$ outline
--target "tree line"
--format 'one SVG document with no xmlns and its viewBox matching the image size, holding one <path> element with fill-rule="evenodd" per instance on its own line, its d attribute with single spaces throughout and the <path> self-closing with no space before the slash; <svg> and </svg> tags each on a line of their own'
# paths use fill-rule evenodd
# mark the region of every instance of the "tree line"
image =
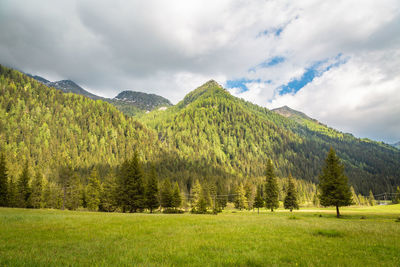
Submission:
<svg viewBox="0 0 400 267">
<path fill-rule="evenodd" d="M 5 154 L 3 152 L 0 156 L 0 206 L 28 208 L 53 208 L 74 210 L 84 208 L 91 211 L 118 212 L 142 212 L 146 210 L 151 213 L 158 209 L 166 213 L 181 213 L 185 210 L 195 213 L 218 213 L 224 209 L 229 201 L 233 202 L 235 208 L 248 210 L 264 208 L 273 211 L 280 207 L 280 196 L 283 189 L 285 195 L 282 199 L 283 207 L 291 211 L 299 208 L 299 197 L 295 182 L 290 174 L 287 180 L 284 189 L 280 188 L 273 164 L 271 160 L 267 161 L 264 181 L 255 185 L 248 181 L 244 185 L 242 181 L 229 192 L 224 190 L 219 184 L 212 185 L 196 180 L 188 195 L 184 193 L 177 181 L 172 184 L 170 179 L 160 180 L 154 167 L 146 174 L 136 152 L 131 159 L 124 161 L 118 169 L 115 176 L 108 176 L 101 182 L 97 169 L 93 168 L 87 180 L 87 184 L 83 185 L 78 177 L 71 164 L 67 163 L 59 167 L 57 183 L 46 182 L 39 170 L 31 174 L 28 161 L 26 162 L 17 181 L 8 178 Z M 332 148 L 325 161 L 325 165 L 321 173 L 318 188 L 320 192 L 316 197 L 322 206 L 336 206 L 339 217 L 339 207 L 358 203 L 360 198 L 348 184 L 348 178 L 344 174 L 344 169 Z M 366 204 L 374 205 L 374 199 L 372 191 Z"/>
</svg>

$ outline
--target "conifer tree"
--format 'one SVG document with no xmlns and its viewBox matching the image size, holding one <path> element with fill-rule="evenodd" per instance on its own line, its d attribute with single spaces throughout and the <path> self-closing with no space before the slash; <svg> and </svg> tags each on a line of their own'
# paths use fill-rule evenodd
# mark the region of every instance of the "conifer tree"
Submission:
<svg viewBox="0 0 400 267">
<path fill-rule="evenodd" d="M 237 188 L 237 193 L 236 191 L 237 196 L 236 201 L 237 201 L 236 205 L 239 210 L 246 208 L 247 204 L 246 192 L 244 188 L 243 183 L 240 183 L 238 187 Z"/>
<path fill-rule="evenodd" d="M 114 177 L 110 176 L 106 177 L 104 182 L 102 186 L 102 189 L 100 195 L 100 200 L 99 209 L 100 211 L 111 212 L 115 211 L 117 207 L 117 192 L 116 188 L 117 188 L 116 182 Z"/>
<path fill-rule="evenodd" d="M 357 195 L 355 191 L 353 186 L 350 186 L 350 189 L 352 197 L 352 204 L 355 205 L 361 205 L 361 201 Z"/>
<path fill-rule="evenodd" d="M 5 156 L 2 152 L 0 155 L 0 206 L 2 206 L 4 207 L 8 205 L 8 195 L 7 197 L 8 191 L 8 179 L 6 163 Z"/>
<path fill-rule="evenodd" d="M 174 186 L 172 194 L 171 203 L 172 207 L 176 209 L 180 207 L 182 203 L 182 199 L 179 186 L 177 182 L 176 182 Z"/>
<path fill-rule="evenodd" d="M 137 152 L 135 152 L 133 158 L 124 162 L 121 167 L 119 187 L 120 195 L 119 201 L 124 213 L 127 209 L 130 212 L 135 212 L 138 210 L 142 210 L 145 206 L 144 192 L 143 175 L 142 169 L 139 160 Z"/>
<path fill-rule="evenodd" d="M 16 183 L 12 177 L 9 178 L 8 187 L 7 198 L 8 206 L 11 207 L 17 207 L 18 205 L 18 192 Z"/>
<path fill-rule="evenodd" d="M 261 195 L 261 191 L 259 186 L 258 185 L 257 190 L 254 202 L 254 207 L 257 208 L 258 214 L 259 212 L 259 208 L 262 208 L 264 205 L 264 201 Z"/>
<path fill-rule="evenodd" d="M 156 167 L 152 166 L 147 182 L 145 190 L 145 194 L 146 206 L 150 211 L 150 213 L 152 213 L 154 208 L 156 210 L 159 206 L 158 193 L 158 182 L 155 168 Z"/>
<path fill-rule="evenodd" d="M 79 178 L 75 172 L 72 172 L 72 176 L 69 179 L 68 184 L 66 190 L 66 200 L 65 207 L 70 210 L 75 210 L 79 208 L 82 204 L 81 194 L 82 195 L 81 189 L 81 184 Z"/>
<path fill-rule="evenodd" d="M 394 197 L 392 202 L 395 204 L 396 204 L 400 203 L 400 187 L 398 186 L 397 186 Z"/>
<path fill-rule="evenodd" d="M 319 195 L 321 206 L 335 206 L 336 208 L 337 217 L 340 217 L 339 207 L 343 206 L 347 206 L 352 204 L 352 194 L 349 187 L 348 183 L 348 179 L 344 172 L 344 168 L 336 154 L 333 148 L 331 147 L 326 159 L 325 164 L 319 177 L 320 182 L 319 187 L 320 195 Z"/>
<path fill-rule="evenodd" d="M 26 161 L 25 165 L 19 178 L 17 186 L 18 190 L 18 200 L 19 204 L 18 206 L 22 208 L 31 208 L 30 198 L 32 193 L 30 185 L 30 177 L 28 161 Z"/>
<path fill-rule="evenodd" d="M 276 176 L 275 175 L 272 162 L 273 161 L 269 160 L 267 161 L 266 176 L 266 180 L 264 196 L 265 196 L 265 202 L 266 208 L 271 210 L 272 213 L 275 209 L 279 207 L 279 189 Z"/>
<path fill-rule="evenodd" d="M 101 187 L 100 182 L 98 178 L 98 173 L 96 169 L 92 169 L 88 182 L 88 184 L 86 192 L 86 203 L 88 210 L 93 211 L 97 211 L 99 207 L 100 201 L 100 197 Z"/>
<path fill-rule="evenodd" d="M 172 197 L 173 193 L 171 184 L 169 180 L 170 179 L 166 179 L 163 184 L 160 194 L 160 203 L 162 208 L 167 209 L 173 207 L 172 204 Z"/>
<path fill-rule="evenodd" d="M 205 198 L 205 192 L 203 188 L 198 180 L 196 180 L 191 192 L 192 198 L 192 212 L 195 213 L 207 213 L 207 202 Z"/>
<path fill-rule="evenodd" d="M 67 194 L 68 188 L 71 184 L 71 180 L 74 174 L 73 168 L 72 167 L 70 163 L 66 163 L 65 165 L 60 166 L 59 171 L 59 182 L 62 189 L 62 195 L 63 193 L 62 200 L 62 210 L 64 210 L 67 204 Z"/>
<path fill-rule="evenodd" d="M 291 213 L 293 209 L 299 209 L 298 200 L 296 189 L 291 174 L 289 174 L 288 183 L 288 187 L 286 196 L 284 200 L 284 208 L 290 210 Z"/>
<path fill-rule="evenodd" d="M 33 208 L 39 208 L 43 207 L 43 177 L 39 169 L 38 171 L 37 169 L 36 174 L 34 179 L 32 182 L 32 188 L 31 203 Z"/>
</svg>

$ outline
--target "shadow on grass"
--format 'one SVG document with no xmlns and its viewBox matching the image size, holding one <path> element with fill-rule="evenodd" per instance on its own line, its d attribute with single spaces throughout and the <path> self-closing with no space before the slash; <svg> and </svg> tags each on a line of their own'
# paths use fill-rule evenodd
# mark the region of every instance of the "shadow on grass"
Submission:
<svg viewBox="0 0 400 267">
<path fill-rule="evenodd" d="M 342 233 L 336 230 L 319 229 L 314 232 L 314 235 L 319 236 L 330 237 L 328 238 L 342 237 L 343 235 Z"/>
</svg>

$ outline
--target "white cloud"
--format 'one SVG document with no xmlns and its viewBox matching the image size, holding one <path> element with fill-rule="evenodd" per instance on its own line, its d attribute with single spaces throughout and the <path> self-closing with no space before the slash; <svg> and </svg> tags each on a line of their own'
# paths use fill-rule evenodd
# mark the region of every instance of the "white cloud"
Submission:
<svg viewBox="0 0 400 267">
<path fill-rule="evenodd" d="M 396 0 L 350 0 L 328 1 L 307 0 L 303 1 L 278 0 L 264 1 L 210 0 L 194 1 L 172 0 L 127 1 L 83 0 L 54 1 L 2 0 L 0 4 L 0 63 L 47 77 L 61 79 L 71 79 L 100 95 L 113 97 L 121 90 L 131 89 L 161 94 L 176 103 L 187 93 L 211 78 L 223 83 L 227 80 L 243 78 L 263 81 L 248 85 L 249 91 L 240 94 L 232 90 L 236 95 L 264 106 L 271 101 L 274 105 L 287 104 L 313 115 L 317 114 L 322 121 L 339 129 L 382 140 L 400 140 L 400 131 L 389 124 L 399 117 L 398 109 L 390 114 L 384 107 L 393 104 L 392 99 L 398 99 L 399 91 L 395 89 L 398 83 L 400 28 L 400 2 Z M 278 96 L 277 88 L 302 75 L 306 68 L 318 61 L 335 58 L 340 53 L 352 60 L 325 73 L 294 95 Z M 379 120 L 388 122 L 380 134 L 347 118 L 359 118 L 373 110 Z M 261 68 L 254 72 L 247 72 L 251 68 L 276 56 L 284 57 L 285 61 L 268 68 Z M 312 101 L 316 96 L 338 98 L 322 112 L 317 112 L 321 105 Z M 342 114 L 335 119 L 336 113 L 348 106 Z M 345 93 L 346 99 L 339 97 Z M 281 30 L 279 35 L 273 31 Z"/>
</svg>

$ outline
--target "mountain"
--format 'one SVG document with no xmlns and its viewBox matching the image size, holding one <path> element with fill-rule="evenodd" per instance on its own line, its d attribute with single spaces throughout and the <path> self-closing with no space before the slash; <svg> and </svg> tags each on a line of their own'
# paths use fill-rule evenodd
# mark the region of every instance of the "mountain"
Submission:
<svg viewBox="0 0 400 267">
<path fill-rule="evenodd" d="M 304 121 L 304 120 L 316 123 L 320 123 L 318 121 L 309 117 L 305 114 L 303 113 L 290 108 L 287 106 L 282 106 L 284 107 L 277 108 L 270 110 L 285 117 L 293 119 L 300 123 L 303 123 Z"/>
<path fill-rule="evenodd" d="M 129 103 L 137 107 L 142 110 L 145 110 L 150 111 L 155 109 L 155 108 L 172 106 L 171 102 L 167 99 L 161 96 L 154 94 L 149 94 L 141 92 L 131 91 L 123 91 L 116 96 L 115 99 Z"/>
<path fill-rule="evenodd" d="M 316 182 L 328 150 L 332 146 L 344 163 L 347 174 L 356 191 L 366 195 L 372 189 L 375 194 L 390 191 L 394 185 L 400 184 L 400 151 L 388 145 L 367 140 L 363 140 L 316 123 L 301 123 L 233 96 L 214 81 L 210 81 L 186 95 L 178 104 L 167 109 L 156 109 L 135 119 L 125 116 L 111 104 L 101 100 L 94 101 L 90 98 L 75 94 L 65 94 L 16 71 L 0 66 L 0 148 L 6 155 L 10 176 L 18 177 L 25 161 L 30 161 L 33 170 L 40 170 L 49 181 L 58 178 L 58 169 L 61 163 L 70 162 L 78 172 L 81 180 L 85 182 L 91 168 L 97 165 L 101 176 L 113 175 L 121 162 L 132 155 L 134 151 L 138 151 L 145 170 L 154 165 L 161 179 L 168 178 L 178 182 L 187 193 L 196 179 L 211 186 L 231 188 L 240 181 L 263 181 L 266 161 L 272 159 L 279 177 L 286 177 L 290 173 L 299 180 L 298 185 L 303 186 L 300 181 Z"/>
<path fill-rule="evenodd" d="M 400 149 L 400 141 L 398 142 L 390 145 L 398 149 Z"/>
<path fill-rule="evenodd" d="M 119 94 L 114 98 L 106 98 L 98 96 L 87 91 L 80 86 L 74 82 L 70 80 L 63 80 L 59 81 L 51 82 L 44 78 L 36 75 L 26 74 L 30 77 L 40 82 L 49 87 L 53 87 L 62 91 L 65 93 L 72 93 L 84 96 L 94 100 L 102 100 L 111 104 L 128 116 L 134 116 L 138 114 L 153 110 L 153 109 L 163 107 L 167 107 L 172 105 L 170 101 L 165 98 L 155 94 L 148 94 L 140 92 L 130 91 L 124 91 Z"/>
<path fill-rule="evenodd" d="M 187 157 L 196 162 L 205 162 L 203 166 L 213 166 L 217 169 L 222 168 L 224 173 L 229 173 L 236 177 L 262 177 L 264 173 L 265 163 L 268 159 L 272 159 L 280 176 L 287 176 L 290 172 L 295 178 L 316 182 L 328 150 L 332 145 L 343 161 L 351 182 L 357 191 L 367 194 L 371 188 L 376 192 L 389 190 L 393 185 L 400 183 L 400 176 L 397 170 L 400 168 L 400 152 L 387 145 L 369 140 L 358 139 L 350 134 L 345 134 L 320 124 L 304 115 L 285 108 L 302 120 L 293 119 L 234 97 L 214 81 L 209 82 L 189 93 L 181 102 L 165 111 L 154 111 L 147 114 L 141 119 L 147 126 L 156 130 L 160 140 L 172 148 L 176 148 L 182 157 Z"/>
</svg>

